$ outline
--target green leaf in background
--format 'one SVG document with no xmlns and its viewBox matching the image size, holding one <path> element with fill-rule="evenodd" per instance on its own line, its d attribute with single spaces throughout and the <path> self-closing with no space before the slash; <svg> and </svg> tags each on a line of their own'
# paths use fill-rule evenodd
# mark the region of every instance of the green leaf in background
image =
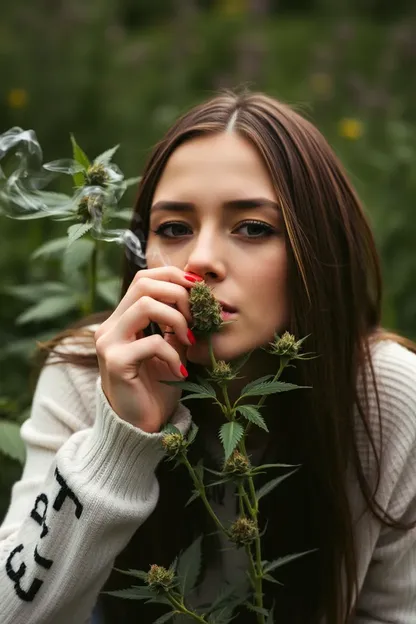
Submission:
<svg viewBox="0 0 416 624">
<path fill-rule="evenodd" d="M 22 463 L 24 462 L 25 456 L 25 448 L 20 436 L 20 425 L 6 420 L 0 420 L 0 452 L 9 457 Z"/>
<path fill-rule="evenodd" d="M 179 579 L 179 585 L 184 596 L 185 596 L 195 587 L 201 568 L 201 546 L 202 536 L 199 536 L 183 553 L 179 558 L 177 568 L 177 575 Z"/>
<path fill-rule="evenodd" d="M 119 149 L 119 145 L 117 145 L 105 151 L 98 156 L 94 159 L 94 164 L 109 165 L 114 155 L 117 151 Z"/>
<path fill-rule="evenodd" d="M 176 387 L 180 388 L 180 389 L 189 391 L 198 395 L 204 395 L 216 397 L 214 389 L 212 389 L 214 394 L 212 395 L 208 390 L 206 385 L 196 384 L 192 382 L 182 381 L 160 381 L 163 383 Z"/>
<path fill-rule="evenodd" d="M 130 588 L 105 592 L 102 593 L 117 597 L 134 600 L 147 600 L 155 597 L 155 593 L 149 587 L 145 586 L 143 587 L 139 586 L 135 586 Z"/>
<path fill-rule="evenodd" d="M 93 227 L 91 223 L 79 224 L 74 224 L 69 227 L 67 231 L 68 237 L 67 242 L 68 246 L 70 245 L 83 236 Z"/>
<path fill-rule="evenodd" d="M 127 570 L 123 570 L 116 568 L 113 569 L 116 570 L 116 571 L 125 575 L 140 579 L 141 580 L 146 581 L 147 577 L 147 572 L 140 570 L 131 569 Z"/>
<path fill-rule="evenodd" d="M 74 160 L 82 166 L 86 171 L 90 166 L 90 161 L 83 150 L 77 143 L 73 134 L 71 134 L 71 141 L 73 152 L 73 156 Z M 85 178 L 84 173 L 80 172 L 74 174 L 73 177 L 74 185 L 79 188 L 83 186 L 85 182 Z"/>
<path fill-rule="evenodd" d="M 290 472 L 280 476 L 270 481 L 265 484 L 256 492 L 256 496 L 258 500 L 270 493 L 270 492 L 287 478 L 294 474 L 299 469 L 295 469 Z"/>
<path fill-rule="evenodd" d="M 185 508 L 186 507 L 189 505 L 200 496 L 200 495 L 199 491 L 195 490 L 193 490 L 191 496 L 185 504 Z"/>
<path fill-rule="evenodd" d="M 190 430 L 187 438 L 187 442 L 190 444 L 194 441 L 198 432 L 199 428 L 196 424 L 192 422 Z"/>
<path fill-rule="evenodd" d="M 9 287 L 4 290 L 4 292 L 24 301 L 35 302 L 43 300 L 46 297 L 54 295 L 66 295 L 71 293 L 67 285 L 59 282 L 43 282 L 41 283 L 26 284 L 22 285 Z"/>
<path fill-rule="evenodd" d="M 108 304 L 113 307 L 117 306 L 120 300 L 121 286 L 121 280 L 117 277 L 104 280 L 99 280 L 97 284 L 97 291 L 100 297 Z"/>
<path fill-rule="evenodd" d="M 62 260 L 62 269 L 66 275 L 70 275 L 82 267 L 88 264 L 95 248 L 95 242 L 89 238 L 80 238 L 65 248 Z"/>
<path fill-rule="evenodd" d="M 267 432 L 269 431 L 263 417 L 258 409 L 256 405 L 241 405 L 236 408 L 237 412 L 240 412 L 245 419 L 261 428 Z"/>
<path fill-rule="evenodd" d="M 240 423 L 233 421 L 222 424 L 220 429 L 219 434 L 220 439 L 223 445 L 224 450 L 225 454 L 225 461 L 229 458 L 235 448 L 242 437 L 244 432 L 244 429 Z"/>
<path fill-rule="evenodd" d="M 48 258 L 54 255 L 64 252 L 67 247 L 68 243 L 68 237 L 62 237 L 51 240 L 45 243 L 38 248 L 32 253 L 31 258 L 33 260 L 40 258 Z"/>
<path fill-rule="evenodd" d="M 30 307 L 16 319 L 16 324 L 21 325 L 31 322 L 39 322 L 55 318 L 67 313 L 75 308 L 79 305 L 79 301 L 77 295 L 71 294 L 73 295 L 58 295 L 49 297 Z"/>
</svg>

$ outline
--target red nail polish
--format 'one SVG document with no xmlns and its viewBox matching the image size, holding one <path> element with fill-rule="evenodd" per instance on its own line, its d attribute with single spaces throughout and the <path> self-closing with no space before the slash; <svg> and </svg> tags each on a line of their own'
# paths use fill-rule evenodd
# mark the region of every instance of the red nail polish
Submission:
<svg viewBox="0 0 416 624">
<path fill-rule="evenodd" d="M 180 367 L 180 372 L 183 377 L 188 377 L 188 372 L 184 365 L 182 363 Z"/>
<path fill-rule="evenodd" d="M 196 343 L 196 339 L 191 329 L 188 329 L 187 332 L 187 336 L 192 345 L 194 345 Z"/>
<path fill-rule="evenodd" d="M 191 282 L 195 283 L 196 282 L 203 281 L 203 278 L 200 276 L 192 273 L 186 272 L 185 275 L 185 279 L 186 279 Z"/>
</svg>

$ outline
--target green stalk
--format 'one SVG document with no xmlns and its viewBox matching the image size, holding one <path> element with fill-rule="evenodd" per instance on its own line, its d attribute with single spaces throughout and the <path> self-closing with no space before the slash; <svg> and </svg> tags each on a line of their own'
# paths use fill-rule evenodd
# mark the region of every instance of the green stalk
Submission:
<svg viewBox="0 0 416 624">
<path fill-rule="evenodd" d="M 97 241 L 94 241 L 94 246 L 90 262 L 89 271 L 89 313 L 92 314 L 96 309 L 97 287 L 97 270 L 98 262 L 97 264 L 98 249 L 98 245 Z"/>
<path fill-rule="evenodd" d="M 173 606 L 182 613 L 190 617 L 196 621 L 205 624 L 207 624 L 207 620 L 203 616 L 199 616 L 198 614 L 191 611 L 187 609 L 183 602 L 182 596 L 179 601 L 176 596 L 174 596 L 171 592 L 167 591 L 166 596 Z"/>
<path fill-rule="evenodd" d="M 212 334 L 209 334 L 208 337 L 208 343 L 209 351 L 211 362 L 212 368 L 214 368 L 216 364 L 216 360 L 214 354 L 212 340 Z"/>
<path fill-rule="evenodd" d="M 225 534 L 228 535 L 226 530 L 217 516 L 213 510 L 207 498 L 204 485 L 200 482 L 198 477 L 188 459 L 184 453 L 182 456 L 182 460 L 185 465 L 186 466 L 194 484 L 199 493 L 204 504 L 209 514 L 218 528 Z"/>
</svg>

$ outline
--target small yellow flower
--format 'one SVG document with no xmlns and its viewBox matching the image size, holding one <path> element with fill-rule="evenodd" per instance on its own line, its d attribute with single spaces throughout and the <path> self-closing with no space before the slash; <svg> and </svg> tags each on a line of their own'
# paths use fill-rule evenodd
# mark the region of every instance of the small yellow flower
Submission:
<svg viewBox="0 0 416 624">
<path fill-rule="evenodd" d="M 364 129 L 363 123 L 359 120 L 355 118 L 344 118 L 340 120 L 338 126 L 339 134 L 343 137 L 350 140 L 357 140 L 363 135 Z"/>
<path fill-rule="evenodd" d="M 324 96 L 329 96 L 332 92 L 332 88 L 333 84 L 331 76 L 329 74 L 322 72 L 315 72 L 310 77 L 310 84 L 313 91 L 319 95 Z"/>
<path fill-rule="evenodd" d="M 7 101 L 9 108 L 18 110 L 23 109 L 27 106 L 28 100 L 28 94 L 26 90 L 22 88 L 13 88 L 8 92 L 7 97 Z"/>
</svg>

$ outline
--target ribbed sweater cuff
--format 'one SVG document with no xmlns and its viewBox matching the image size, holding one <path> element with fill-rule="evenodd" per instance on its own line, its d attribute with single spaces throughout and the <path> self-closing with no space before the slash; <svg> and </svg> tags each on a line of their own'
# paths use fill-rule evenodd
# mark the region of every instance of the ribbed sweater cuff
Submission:
<svg viewBox="0 0 416 624">
<path fill-rule="evenodd" d="M 101 379 L 98 377 L 96 392 L 96 417 L 94 425 L 82 442 L 76 456 L 76 467 L 72 463 L 72 472 L 78 472 L 85 486 L 93 483 L 95 488 L 100 488 L 104 491 L 116 490 L 118 495 L 127 499 L 145 498 L 154 484 L 154 471 L 165 454 L 161 443 L 162 433 L 149 434 L 122 420 L 113 410 L 107 400 L 101 386 Z M 180 403 L 171 421 L 184 435 L 189 428 L 191 417 L 188 409 Z M 69 456 L 65 459 L 71 460 Z"/>
</svg>

